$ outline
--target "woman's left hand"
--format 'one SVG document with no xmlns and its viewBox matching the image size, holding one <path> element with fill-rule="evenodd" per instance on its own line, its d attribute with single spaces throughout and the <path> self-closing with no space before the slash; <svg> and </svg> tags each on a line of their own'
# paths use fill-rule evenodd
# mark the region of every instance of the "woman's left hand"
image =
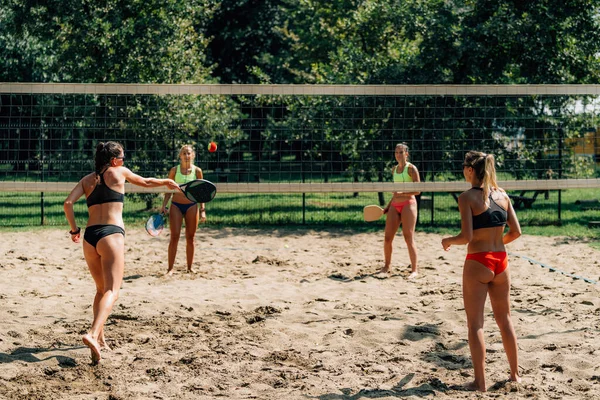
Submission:
<svg viewBox="0 0 600 400">
<path fill-rule="evenodd" d="M 200 223 L 205 223 L 207 219 L 206 217 L 206 213 L 205 211 L 201 211 L 200 218 Z"/>
<path fill-rule="evenodd" d="M 71 240 L 75 243 L 79 243 L 80 242 L 81 232 L 81 228 L 78 228 L 76 232 L 77 233 L 71 233 L 72 231 L 68 232 L 70 233 Z"/>
</svg>

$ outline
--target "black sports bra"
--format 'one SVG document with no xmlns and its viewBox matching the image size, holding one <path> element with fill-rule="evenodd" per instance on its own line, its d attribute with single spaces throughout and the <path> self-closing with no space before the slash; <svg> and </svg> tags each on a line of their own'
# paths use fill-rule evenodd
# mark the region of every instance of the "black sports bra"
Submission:
<svg viewBox="0 0 600 400">
<path fill-rule="evenodd" d="M 104 172 L 100 174 L 100 182 L 96 186 L 90 195 L 86 198 L 87 207 L 95 205 L 113 202 L 119 202 L 124 203 L 124 194 L 116 191 L 108 187 L 105 183 L 103 177 Z"/>
<path fill-rule="evenodd" d="M 473 230 L 484 228 L 497 227 L 504 226 L 507 221 L 507 211 L 495 202 L 492 197 L 490 192 L 489 198 L 490 200 L 490 207 L 486 210 L 480 214 L 473 216 Z M 484 189 L 475 187 L 471 189 L 482 190 Z"/>
</svg>

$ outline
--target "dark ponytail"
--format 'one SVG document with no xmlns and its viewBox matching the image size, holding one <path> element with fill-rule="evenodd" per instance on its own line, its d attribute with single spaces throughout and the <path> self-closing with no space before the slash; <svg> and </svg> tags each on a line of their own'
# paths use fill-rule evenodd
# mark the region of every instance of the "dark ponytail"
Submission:
<svg viewBox="0 0 600 400">
<path fill-rule="evenodd" d="M 111 141 L 107 142 L 101 142 L 96 146 L 95 161 L 95 171 L 98 176 L 105 167 L 109 166 L 112 158 L 119 157 L 121 152 L 123 149 L 121 145 L 116 142 Z"/>
</svg>

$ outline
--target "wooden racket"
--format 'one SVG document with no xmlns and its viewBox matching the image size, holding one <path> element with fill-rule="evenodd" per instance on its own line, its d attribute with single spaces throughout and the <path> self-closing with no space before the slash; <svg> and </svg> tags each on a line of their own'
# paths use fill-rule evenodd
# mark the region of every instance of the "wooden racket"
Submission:
<svg viewBox="0 0 600 400">
<path fill-rule="evenodd" d="M 383 216 L 384 212 L 383 208 L 380 207 L 376 205 L 369 205 L 364 207 L 363 212 L 365 221 L 370 222 L 375 221 L 379 219 Z"/>
</svg>

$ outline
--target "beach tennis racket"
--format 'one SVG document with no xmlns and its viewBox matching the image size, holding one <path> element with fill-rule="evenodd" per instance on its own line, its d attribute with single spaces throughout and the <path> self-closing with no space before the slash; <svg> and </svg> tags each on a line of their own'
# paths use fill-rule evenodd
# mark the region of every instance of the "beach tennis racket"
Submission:
<svg viewBox="0 0 600 400">
<path fill-rule="evenodd" d="M 363 212 L 365 221 L 370 222 L 378 220 L 384 214 L 384 210 L 380 207 L 376 205 L 369 205 L 364 207 Z"/>
<path fill-rule="evenodd" d="M 149 217 L 146 223 L 145 227 L 147 232 L 150 236 L 157 237 L 163 231 L 165 224 L 165 214 L 154 214 Z"/>
<path fill-rule="evenodd" d="M 180 185 L 180 187 L 186 197 L 191 201 L 198 203 L 206 203 L 211 201 L 215 197 L 217 189 L 215 185 L 211 182 L 207 180 L 202 179 L 199 179 Z"/>
</svg>

